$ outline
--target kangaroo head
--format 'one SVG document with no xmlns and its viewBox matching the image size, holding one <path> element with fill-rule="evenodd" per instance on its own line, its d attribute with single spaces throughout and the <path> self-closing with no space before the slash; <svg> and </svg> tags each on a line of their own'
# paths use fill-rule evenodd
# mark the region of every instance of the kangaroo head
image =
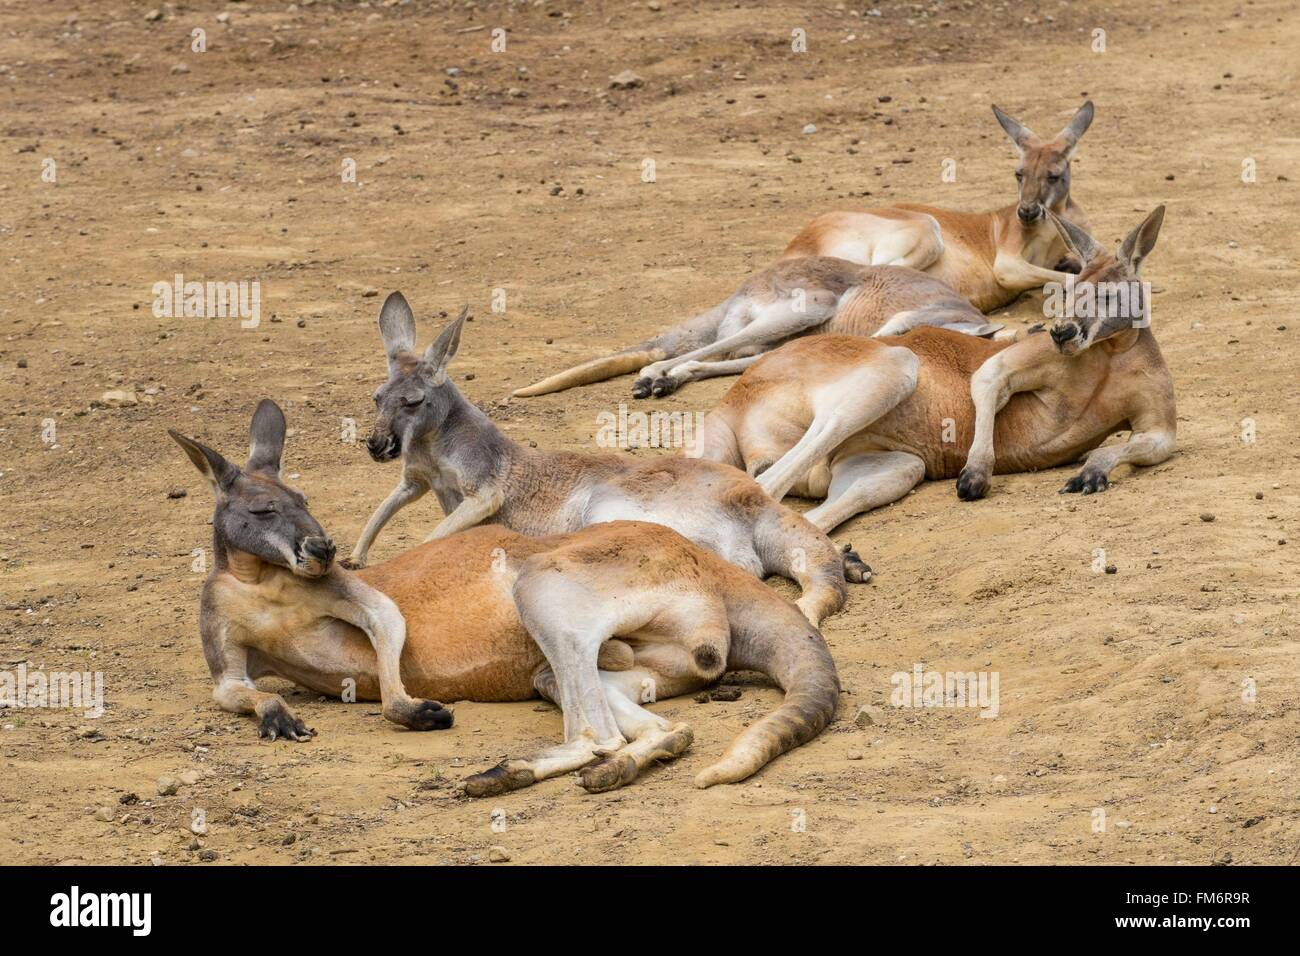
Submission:
<svg viewBox="0 0 1300 956">
<path fill-rule="evenodd" d="M 1094 109 L 1092 102 L 1088 100 L 1079 108 L 1066 126 L 1054 138 L 1044 141 L 1025 126 L 994 105 L 993 110 L 999 123 L 1015 144 L 1019 157 L 1015 175 L 1018 185 L 1019 199 L 1016 215 L 1023 224 L 1031 225 L 1041 220 L 1046 211 L 1055 209 L 1068 198 L 1070 187 L 1070 163 L 1079 139 L 1088 128 L 1093 119 Z"/>
<path fill-rule="evenodd" d="M 213 522 L 215 540 L 225 548 L 245 552 L 305 577 L 320 577 L 328 571 L 335 554 L 335 545 L 308 511 L 306 497 L 280 480 L 280 464 L 286 433 L 285 416 L 274 402 L 265 398 L 258 406 L 251 422 L 249 456 L 244 468 L 237 467 L 214 450 L 171 429 L 168 433 L 185 451 L 197 469 L 207 478 L 217 499 Z"/>
<path fill-rule="evenodd" d="M 366 443 L 368 451 L 377 462 L 399 458 L 403 449 L 420 437 L 441 428 L 458 395 L 446 369 L 458 350 L 462 327 L 470 314 L 468 305 L 421 356 L 415 353 L 415 323 L 409 304 L 399 292 L 393 292 L 384 302 L 378 320 L 389 369 L 388 380 L 373 393 L 377 412 L 373 429 Z"/>
<path fill-rule="evenodd" d="M 1163 221 L 1165 206 L 1155 208 L 1123 241 L 1113 256 L 1080 227 L 1053 214 L 1051 218 L 1066 246 L 1082 263 L 1080 275 L 1073 284 L 1075 305 L 1053 324 L 1049 334 L 1063 355 L 1073 355 L 1122 331 L 1145 326 L 1148 306 L 1146 286 L 1139 279 L 1140 264 L 1154 247 Z"/>
</svg>

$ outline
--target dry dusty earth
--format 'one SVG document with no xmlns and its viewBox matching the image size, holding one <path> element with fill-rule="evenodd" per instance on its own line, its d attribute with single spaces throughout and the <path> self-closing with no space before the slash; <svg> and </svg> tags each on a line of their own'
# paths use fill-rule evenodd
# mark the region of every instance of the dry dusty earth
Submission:
<svg viewBox="0 0 1300 956">
<path fill-rule="evenodd" d="M 0 713 L 0 860 L 7 862 L 485 862 L 498 845 L 516 862 L 763 863 L 1294 862 L 1300 849 L 1298 634 L 1297 302 L 1300 16 L 1287 0 L 1134 4 L 937 2 L 860 4 L 307 2 L 139 4 L 11 1 L 0 12 L 0 408 L 0 668 L 102 671 L 108 711 L 97 721 L 60 709 Z M 1074 192 L 1101 237 L 1114 242 L 1159 201 L 1170 210 L 1146 275 L 1157 287 L 1153 320 L 1179 389 L 1179 454 L 1093 498 L 1057 496 L 1065 471 L 999 478 L 989 499 L 966 505 L 942 482 L 839 530 L 879 572 L 825 628 L 846 688 L 838 721 L 744 785 L 695 791 L 691 776 L 779 695 L 751 683 L 737 702 L 662 701 L 655 709 L 694 724 L 694 750 L 621 792 L 590 797 L 566 777 L 489 802 L 469 802 L 454 786 L 469 771 L 560 737 L 559 713 L 545 704 L 459 704 L 454 730 L 420 736 L 385 723 L 374 704 L 346 705 L 283 689 L 320 737 L 303 745 L 257 741 L 253 721 L 217 710 L 197 638 L 193 549 L 208 547 L 209 492 L 163 429 L 172 426 L 237 455 L 258 398 L 281 401 L 294 427 L 286 462 L 323 524 L 347 547 L 397 475 L 340 438 L 343 418 L 369 428 L 370 394 L 384 372 L 374 321 L 381 293 L 400 287 L 416 306 L 424 338 L 465 301 L 475 308 L 454 376 L 517 439 L 554 447 L 592 447 L 597 415 L 629 399 L 630 378 L 540 399 L 505 401 L 510 389 L 716 302 L 817 212 L 903 198 L 980 210 L 1013 199 L 1012 152 L 989 112 L 993 101 L 1047 133 L 1089 96 L 1098 110 L 1074 167 Z M 890 707 L 890 675 L 918 663 L 931 670 L 998 672 L 1001 714 Z M 152 285 L 173 277 L 262 283 L 262 321 L 154 317 Z M 439 517 L 431 497 L 398 517 L 373 553 L 378 560 L 418 541 Z M 658 407 L 706 411 L 729 382 L 691 386 Z M 1010 310 L 1013 325 L 1041 314 L 1032 296 Z M 110 390 L 133 390 L 137 405 L 99 407 Z M 159 796 L 157 778 L 186 774 L 179 794 Z M 644 83 L 611 90 L 610 77 L 630 68 Z M 1119 573 L 1092 573 L 1096 548 Z M 793 29 L 806 30 L 807 53 L 791 51 Z M 492 52 L 492 28 L 506 28 L 506 50 Z M 957 182 L 942 182 L 943 159 L 956 159 Z M 191 51 L 193 29 L 206 30 L 206 52 Z M 189 831 L 197 808 L 208 832 Z"/>
</svg>

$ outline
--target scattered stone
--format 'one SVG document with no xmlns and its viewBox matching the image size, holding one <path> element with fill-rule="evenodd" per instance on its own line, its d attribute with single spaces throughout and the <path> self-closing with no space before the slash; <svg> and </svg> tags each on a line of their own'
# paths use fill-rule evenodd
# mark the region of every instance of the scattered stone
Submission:
<svg viewBox="0 0 1300 956">
<path fill-rule="evenodd" d="M 25 357 L 24 359 L 19 359 L 16 364 L 17 368 L 24 369 L 28 367 L 28 363 Z"/>
<path fill-rule="evenodd" d="M 115 815 L 113 808 L 108 806 L 103 806 L 96 809 L 94 816 L 95 819 L 103 822 L 113 822 Z"/>
<path fill-rule="evenodd" d="M 861 751 L 851 750 L 846 753 L 846 759 L 853 761 L 858 761 L 863 759 L 863 755 Z"/>
<path fill-rule="evenodd" d="M 139 802 L 139 796 L 133 792 L 129 792 L 119 796 L 119 804 L 124 805 L 133 805 Z"/>
<path fill-rule="evenodd" d="M 874 725 L 875 721 L 869 711 L 864 707 L 859 707 L 854 719 L 854 724 L 859 728 L 863 728 Z"/>
<path fill-rule="evenodd" d="M 498 846 L 494 846 L 489 849 L 488 860 L 492 863 L 503 863 L 511 861 L 511 857 L 505 848 Z"/>
<path fill-rule="evenodd" d="M 176 794 L 180 787 L 180 782 L 171 776 L 162 776 L 156 781 L 157 791 L 160 796 L 168 796 Z"/>
<path fill-rule="evenodd" d="M 372 298 L 378 296 L 378 290 L 372 287 L 367 287 L 362 290 L 361 295 L 364 298 Z"/>
<path fill-rule="evenodd" d="M 175 75 L 187 74 L 190 72 L 190 68 L 187 64 L 179 63 L 172 67 L 170 72 Z"/>
<path fill-rule="evenodd" d="M 134 406 L 138 404 L 138 399 L 134 391 L 128 390 L 111 390 L 103 393 L 99 400 L 101 405 L 111 408 Z"/>
<path fill-rule="evenodd" d="M 210 862 L 217 860 L 218 854 L 216 850 L 210 849 L 204 849 L 199 852 L 198 857 L 201 861 Z"/>
<path fill-rule="evenodd" d="M 188 770 L 183 772 L 179 776 L 180 782 L 187 786 L 191 786 L 197 783 L 200 778 L 200 773 L 196 770 Z"/>
<path fill-rule="evenodd" d="M 187 497 L 187 489 L 179 487 L 174 487 L 168 491 L 167 496 L 170 499 L 181 499 Z"/>
<path fill-rule="evenodd" d="M 149 22 L 156 22 L 162 19 L 163 14 L 162 14 L 161 10 L 155 8 L 150 10 L 144 15 L 144 19 Z"/>
<path fill-rule="evenodd" d="M 1117 574 L 1117 566 L 1112 564 L 1113 565 L 1107 565 L 1104 570 L 1106 574 L 1111 575 Z"/>
<path fill-rule="evenodd" d="M 629 69 L 623 71 L 612 77 L 609 85 L 611 89 L 622 90 L 626 90 L 638 88 L 644 86 L 644 79 Z"/>
<path fill-rule="evenodd" d="M 1216 517 L 1213 513 L 1207 512 L 1202 512 L 1200 515 L 1200 519 L 1204 522 L 1210 523 L 1215 521 Z"/>
<path fill-rule="evenodd" d="M 812 123 L 808 123 L 803 127 L 802 131 L 804 135 L 809 135 L 813 134 L 817 132 L 817 126 Z"/>
</svg>

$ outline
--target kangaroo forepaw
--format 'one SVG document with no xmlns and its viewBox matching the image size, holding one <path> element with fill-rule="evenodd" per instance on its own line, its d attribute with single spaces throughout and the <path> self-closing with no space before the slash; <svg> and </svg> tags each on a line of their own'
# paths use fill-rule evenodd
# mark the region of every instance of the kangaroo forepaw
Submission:
<svg viewBox="0 0 1300 956">
<path fill-rule="evenodd" d="M 845 544 L 842 549 L 845 580 L 851 583 L 866 583 L 870 581 L 873 573 L 872 568 L 863 561 L 850 544 Z"/>
<path fill-rule="evenodd" d="M 450 728 L 454 721 L 453 712 L 444 707 L 440 702 L 429 700 L 413 699 L 403 704 L 384 711 L 384 717 L 413 731 L 426 731 Z"/>
<path fill-rule="evenodd" d="M 526 767 L 510 767 L 511 761 L 505 760 L 487 771 L 467 777 L 462 784 L 464 792 L 471 797 L 492 796 L 533 785 L 536 781 L 533 771 Z"/>
<path fill-rule="evenodd" d="M 632 394 L 635 399 L 643 399 L 650 396 L 654 380 L 649 377 L 637 378 L 632 387 Z"/>
<path fill-rule="evenodd" d="M 1099 472 L 1090 472 L 1084 471 L 1074 476 L 1059 490 L 1059 494 L 1078 493 L 1086 495 L 1104 491 L 1109 487 L 1109 482 L 1106 474 Z"/>
<path fill-rule="evenodd" d="M 281 739 L 299 742 L 311 739 L 316 732 L 294 716 L 282 702 L 276 702 L 260 712 L 259 731 L 259 738 L 265 738 L 274 741 Z"/>
<path fill-rule="evenodd" d="M 962 470 L 956 483 L 957 493 L 960 500 L 971 501 L 984 498 L 989 490 L 990 484 L 989 476 L 985 473 L 967 467 Z"/>
<path fill-rule="evenodd" d="M 354 571 L 362 569 L 366 566 L 366 562 L 364 558 L 359 558 L 350 556 L 338 562 L 339 565 L 345 569 Z"/>
</svg>

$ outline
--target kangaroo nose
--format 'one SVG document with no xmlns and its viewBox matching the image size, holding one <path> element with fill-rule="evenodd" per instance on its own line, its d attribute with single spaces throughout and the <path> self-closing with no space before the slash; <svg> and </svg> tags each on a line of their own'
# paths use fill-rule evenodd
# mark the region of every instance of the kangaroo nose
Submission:
<svg viewBox="0 0 1300 956">
<path fill-rule="evenodd" d="M 327 564 L 332 562 L 336 553 L 336 547 L 330 538 L 315 537 L 306 539 L 303 544 L 303 550 L 309 555 Z"/>
<path fill-rule="evenodd" d="M 1027 207 L 1023 205 L 1018 206 L 1017 211 L 1018 218 L 1024 223 L 1030 223 L 1039 218 L 1040 212 L 1039 206 L 1035 204 Z"/>
<path fill-rule="evenodd" d="M 383 447 L 385 440 L 373 434 L 366 439 L 366 448 L 373 454 L 377 452 Z"/>
<path fill-rule="evenodd" d="M 1078 334 L 1078 329 L 1074 324 L 1063 326 L 1053 326 L 1050 332 L 1052 340 L 1059 346 L 1072 339 Z"/>
</svg>

